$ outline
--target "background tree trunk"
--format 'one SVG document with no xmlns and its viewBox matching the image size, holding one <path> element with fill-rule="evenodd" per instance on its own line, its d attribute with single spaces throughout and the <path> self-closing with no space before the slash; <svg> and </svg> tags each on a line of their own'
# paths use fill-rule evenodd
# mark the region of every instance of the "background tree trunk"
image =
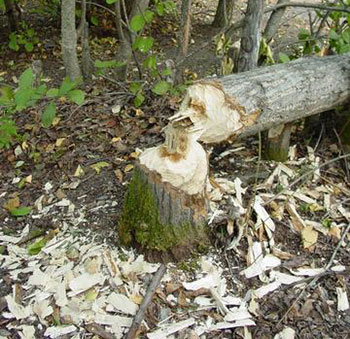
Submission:
<svg viewBox="0 0 350 339">
<path fill-rule="evenodd" d="M 117 30 L 117 34 L 119 42 L 119 48 L 117 56 L 117 62 L 122 62 L 125 64 L 116 68 L 114 73 L 117 80 L 121 81 L 125 81 L 127 76 L 128 65 L 130 62 L 132 54 L 131 44 L 129 40 L 126 36 L 122 24 L 122 18 L 123 6 L 126 5 L 122 0 L 115 2 L 116 21 L 115 22 Z"/>
<path fill-rule="evenodd" d="M 187 93 L 178 113 L 173 117 L 171 121 L 192 120 L 193 128 L 199 128 L 203 130 L 200 140 L 206 143 L 215 143 L 234 138 L 252 135 L 278 125 L 294 121 L 308 116 L 327 111 L 347 102 L 350 98 L 350 54 L 332 56 L 304 58 L 288 63 L 259 68 L 248 72 L 230 75 L 219 78 L 212 78 L 208 81 L 198 82 L 188 88 Z"/>
<path fill-rule="evenodd" d="M 144 13 L 147 8 L 148 8 L 150 0 L 134 0 L 131 5 L 130 10 L 129 18 L 131 19 L 133 16 L 142 14 L 143 13 Z"/>
<path fill-rule="evenodd" d="M 232 17 L 234 4 L 234 0 L 219 0 L 219 1 L 216 12 L 215 17 L 212 23 L 212 26 L 216 28 L 223 28 L 227 26 L 228 26 L 231 21 Z"/>
<path fill-rule="evenodd" d="M 178 56 L 186 56 L 188 51 L 188 47 L 190 38 L 191 22 L 191 8 L 192 0 L 182 0 L 181 13 L 181 17 L 179 34 L 178 43 L 179 43 L 178 50 Z"/>
<path fill-rule="evenodd" d="M 6 13 L 8 20 L 9 27 L 11 32 L 18 30 L 18 25 L 14 7 L 13 0 L 6 0 L 4 1 Z"/>
<path fill-rule="evenodd" d="M 81 72 L 77 55 L 77 34 L 75 24 L 75 0 L 62 0 L 61 24 L 62 40 L 62 53 L 64 66 L 66 70 L 66 74 L 72 81 L 81 76 Z"/>
<path fill-rule="evenodd" d="M 242 31 L 242 36 L 241 40 L 240 51 L 237 68 L 236 67 L 237 72 L 243 72 L 257 67 L 259 52 L 260 43 L 261 37 L 261 29 L 264 7 L 264 0 L 248 0 L 247 8 L 244 20 L 244 25 Z"/>
</svg>

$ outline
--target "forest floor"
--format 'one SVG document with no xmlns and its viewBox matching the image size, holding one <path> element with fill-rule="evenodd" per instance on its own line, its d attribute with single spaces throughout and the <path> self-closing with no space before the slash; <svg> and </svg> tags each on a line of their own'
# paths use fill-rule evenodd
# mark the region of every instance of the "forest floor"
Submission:
<svg viewBox="0 0 350 339">
<path fill-rule="evenodd" d="M 161 131 L 180 104 L 181 97 L 160 97 L 147 93 L 146 103 L 140 108 L 134 107 L 128 90 L 104 78 L 96 77 L 86 88 L 86 101 L 81 107 L 61 101 L 58 117 L 53 127 L 46 129 L 39 126 L 42 104 L 15 116 L 22 140 L 8 149 L 0 150 L 0 338 L 123 338 L 158 265 L 149 263 L 133 251 L 118 246 L 117 226 L 127 186 L 131 178 L 134 161 L 142 150 L 163 142 Z M 211 149 L 210 164 L 211 177 L 218 184 L 210 189 L 212 216 L 211 224 L 213 246 L 208 254 L 180 264 L 168 264 L 168 270 L 157 290 L 139 334 L 151 338 L 237 338 L 350 338 L 350 316 L 346 292 L 349 287 L 349 235 L 340 239 L 350 221 L 350 192 L 348 163 L 338 161 L 318 169 L 320 165 L 342 154 L 343 150 L 335 132 L 339 126 L 324 114 L 312 132 L 305 131 L 303 123 L 295 124 L 289 159 L 285 164 L 259 160 L 257 137 L 234 144 L 217 146 Z M 44 77 L 49 85 L 57 85 L 65 75 L 60 59 L 59 30 L 55 22 L 37 14 L 31 14 L 29 18 L 40 36 L 41 46 L 32 53 L 14 52 L 2 46 L 0 57 L 0 73 L 7 83 L 16 83 L 19 76 L 36 58 L 44 61 Z M 212 19 L 215 3 L 204 8 L 203 1 L 195 1 L 192 41 L 186 66 L 188 78 L 195 79 L 219 73 L 221 58 L 215 52 L 215 43 L 204 45 L 214 33 L 208 24 Z M 307 25 L 307 10 L 289 10 L 274 48 L 283 50 L 296 41 L 299 27 Z M 159 49 L 167 57 L 174 55 L 175 24 L 172 17 L 154 24 L 154 35 L 158 37 Z M 108 35 L 108 27 L 95 27 L 92 31 L 94 57 L 113 57 L 115 42 Z M 229 219 L 233 199 L 239 199 L 248 225 L 243 231 Z M 31 207 L 31 214 L 14 218 L 8 211 L 21 206 Z M 5 46 L 7 39 L 6 29 L 0 32 L 0 42 Z M 309 171 L 309 175 L 291 188 L 290 184 Z M 46 246 L 42 247 L 41 236 L 45 236 Z M 262 202 L 275 198 L 265 207 Z"/>
</svg>

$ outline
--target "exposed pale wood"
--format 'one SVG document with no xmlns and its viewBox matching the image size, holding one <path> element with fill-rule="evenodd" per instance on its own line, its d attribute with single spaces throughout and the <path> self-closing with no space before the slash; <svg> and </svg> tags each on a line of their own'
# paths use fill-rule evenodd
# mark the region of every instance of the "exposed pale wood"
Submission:
<svg viewBox="0 0 350 339">
<path fill-rule="evenodd" d="M 350 99 L 350 54 L 322 57 L 304 58 L 293 62 L 256 69 L 248 72 L 226 76 L 221 78 L 211 78 L 205 81 L 200 81 L 189 87 L 186 95 L 178 113 L 170 119 L 174 122 L 186 121 L 197 129 L 202 129 L 202 134 L 199 139 L 206 143 L 212 143 L 224 141 L 232 137 L 245 137 L 270 128 L 277 125 L 289 122 L 315 114 L 326 111 L 346 102 Z"/>
</svg>

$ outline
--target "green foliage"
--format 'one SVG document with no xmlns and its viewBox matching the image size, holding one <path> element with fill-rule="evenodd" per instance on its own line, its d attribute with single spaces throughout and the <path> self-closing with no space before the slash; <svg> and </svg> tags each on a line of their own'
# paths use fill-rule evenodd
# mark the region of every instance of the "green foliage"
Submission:
<svg viewBox="0 0 350 339">
<path fill-rule="evenodd" d="M 28 245 L 27 250 L 29 255 L 35 255 L 39 253 L 45 247 L 47 243 L 47 239 L 45 237 L 41 239 L 32 244 Z"/>
<path fill-rule="evenodd" d="M 327 53 L 331 52 L 341 54 L 350 52 L 350 14 L 345 12 L 337 11 L 330 11 L 327 23 L 330 29 L 327 36 L 317 40 L 307 29 L 301 29 L 298 36 L 300 42 L 302 47 L 301 56 L 306 55 L 310 55 L 316 53 Z M 342 2 L 327 3 L 327 6 L 343 8 L 345 6 L 350 9 L 350 1 L 348 0 Z M 318 16 L 322 18 L 324 14 L 317 11 L 315 11 Z"/>
<path fill-rule="evenodd" d="M 57 109 L 55 100 L 63 98 L 67 98 L 78 105 L 82 105 L 85 98 L 85 93 L 81 90 L 77 88 L 81 80 L 71 81 L 68 77 L 64 79 L 60 87 L 47 89 L 46 85 L 42 84 L 34 87 L 34 82 L 35 78 L 32 69 L 28 68 L 20 75 L 18 83 L 18 87 L 14 89 L 8 86 L 0 87 L 0 149 L 5 147 L 8 148 L 13 140 L 18 137 L 16 125 L 12 117 L 15 112 L 21 112 L 27 108 L 35 106 L 39 100 L 49 101 L 42 113 L 42 125 L 46 128 L 51 126 L 55 118 Z"/>
<path fill-rule="evenodd" d="M 281 63 L 286 63 L 290 61 L 290 59 L 288 55 L 282 52 L 280 52 L 279 55 L 279 59 Z"/>
<path fill-rule="evenodd" d="M 260 44 L 259 57 L 263 59 L 265 65 L 270 65 L 275 64 L 275 62 L 271 48 L 267 43 L 265 39 L 266 38 L 262 38 Z"/>
<path fill-rule="evenodd" d="M 130 88 L 129 89 L 132 94 L 134 94 L 134 104 L 136 107 L 140 107 L 144 101 L 145 100 L 145 96 L 143 94 L 141 83 L 137 82 L 134 82 L 130 84 Z"/>
<path fill-rule="evenodd" d="M 176 7 L 175 2 L 168 0 L 156 0 L 154 10 L 148 9 L 142 13 L 138 14 L 131 18 L 129 30 L 135 34 L 135 37 L 132 46 L 133 51 L 142 53 L 143 54 L 148 54 L 142 65 L 144 69 L 143 74 L 150 76 L 151 82 L 156 84 L 152 88 L 152 92 L 158 95 L 164 95 L 172 89 L 172 85 L 163 78 L 171 74 L 171 71 L 168 69 L 161 71 L 158 68 L 158 63 L 156 53 L 152 53 L 154 48 L 154 44 L 155 40 L 152 36 L 145 34 L 146 28 L 149 26 L 156 15 L 162 16 L 173 11 Z M 143 89 L 140 83 L 132 83 L 130 86 L 130 91 L 134 96 L 134 103 L 137 108 L 145 101 L 145 96 L 143 93 Z"/>
<path fill-rule="evenodd" d="M 9 36 L 9 45 L 8 43 L 9 48 L 15 51 L 19 51 L 21 48 L 22 45 L 27 52 L 31 52 L 33 51 L 35 46 L 39 43 L 39 39 L 36 34 L 34 28 L 29 28 L 27 24 L 26 23 L 22 21 L 21 24 L 21 28 L 19 32 L 12 32 Z"/>
<path fill-rule="evenodd" d="M 171 88 L 171 84 L 169 82 L 162 80 L 155 84 L 156 85 L 152 88 L 152 92 L 158 95 L 165 95 L 170 89 Z"/>
<path fill-rule="evenodd" d="M 56 107 L 55 103 L 51 102 L 45 109 L 42 115 L 42 123 L 45 128 L 49 127 L 53 123 L 56 113 L 57 108 Z"/>
<path fill-rule="evenodd" d="M 30 213 L 31 212 L 31 208 L 29 207 L 21 206 L 23 207 L 19 207 L 11 210 L 10 212 L 12 216 L 21 217 L 19 216 L 24 216 Z"/>
</svg>

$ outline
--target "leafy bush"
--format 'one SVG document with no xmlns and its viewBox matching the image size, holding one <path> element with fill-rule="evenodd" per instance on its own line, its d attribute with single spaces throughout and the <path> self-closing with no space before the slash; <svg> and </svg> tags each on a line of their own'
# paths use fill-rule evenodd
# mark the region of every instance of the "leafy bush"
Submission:
<svg viewBox="0 0 350 339">
<path fill-rule="evenodd" d="M 44 100 L 49 101 L 42 113 L 42 124 L 45 128 L 50 127 L 54 120 L 56 115 L 57 108 L 55 100 L 66 98 L 79 105 L 83 104 L 85 93 L 77 88 L 81 80 L 71 81 L 66 77 L 59 88 L 52 88 L 48 89 L 44 83 L 37 86 L 34 85 L 35 77 L 31 67 L 23 72 L 19 78 L 18 87 L 14 88 L 7 86 L 0 87 L 0 149 L 5 147 L 8 148 L 13 140 L 18 136 L 16 125 L 13 119 L 13 114 L 17 112 L 21 112 L 28 108 L 36 105 L 39 100 Z"/>
</svg>

